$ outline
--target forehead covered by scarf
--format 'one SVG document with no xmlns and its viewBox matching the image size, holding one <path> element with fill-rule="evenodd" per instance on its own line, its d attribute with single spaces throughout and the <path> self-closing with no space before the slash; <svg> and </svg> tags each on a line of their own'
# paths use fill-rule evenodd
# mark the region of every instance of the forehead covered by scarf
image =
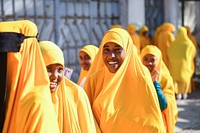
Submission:
<svg viewBox="0 0 200 133">
<path fill-rule="evenodd" d="M 50 41 L 43 41 L 39 43 L 39 44 L 41 51 L 42 54 L 44 59 L 45 65 L 47 66 L 51 64 L 57 64 L 57 63 L 62 65 L 64 68 L 64 58 L 62 50 L 54 43 Z"/>
<path fill-rule="evenodd" d="M 142 58 L 147 54 L 151 54 L 155 56 L 157 57 L 155 58 L 159 58 L 157 59 L 161 58 L 161 52 L 156 46 L 150 45 L 148 45 L 142 49 L 141 54 L 141 58 Z"/>
<path fill-rule="evenodd" d="M 93 62 L 93 59 L 94 61 L 95 55 L 96 55 L 98 51 L 98 47 L 94 46 L 96 45 L 89 44 L 85 46 L 78 52 L 80 53 L 82 51 L 88 54 Z"/>
<path fill-rule="evenodd" d="M 104 36 L 100 47 L 103 47 L 106 43 L 111 42 L 115 43 L 121 46 L 125 51 L 126 53 L 129 41 L 131 41 L 131 37 L 130 36 L 126 30 L 117 28 L 114 28 L 106 32 Z"/>
</svg>

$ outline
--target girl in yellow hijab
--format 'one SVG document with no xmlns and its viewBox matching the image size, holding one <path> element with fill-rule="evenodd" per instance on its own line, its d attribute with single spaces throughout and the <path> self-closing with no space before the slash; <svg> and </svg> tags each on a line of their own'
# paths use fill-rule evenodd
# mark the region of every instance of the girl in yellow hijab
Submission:
<svg viewBox="0 0 200 133">
<path fill-rule="evenodd" d="M 78 81 L 78 83 L 76 83 L 82 87 L 84 86 L 84 82 L 86 78 L 87 74 L 87 72 L 88 72 L 91 65 L 98 51 L 98 47 L 97 47 L 94 45 L 90 45 L 92 44 L 88 45 L 87 45 L 82 48 L 79 52 L 79 60 L 80 60 L 79 62 L 81 66 L 81 70 L 80 75 Z"/>
<path fill-rule="evenodd" d="M 133 43 L 136 47 L 138 52 L 138 56 L 140 54 L 141 44 L 139 35 L 136 33 L 136 25 L 134 24 L 130 24 L 126 27 L 128 28 L 126 29 L 130 35 L 132 39 Z"/>
<path fill-rule="evenodd" d="M 47 73 L 44 72 L 46 69 L 40 50 L 38 42 L 36 37 L 38 32 L 37 28 L 35 24 L 27 20 L 23 20 L 19 21 L 0 22 L 0 33 L 2 34 L 7 33 L 11 34 L 6 39 L 15 39 L 17 38 L 12 38 L 12 34 L 18 34 L 18 36 L 21 41 L 21 47 L 19 52 L 8 52 L 7 57 L 7 89 L 8 97 L 7 102 L 6 115 L 3 128 L 3 133 L 29 133 L 33 132 L 37 133 L 41 132 L 44 133 L 48 133 L 52 132 L 55 133 L 59 133 L 58 123 L 56 121 L 56 116 L 51 99 L 51 95 L 49 89 L 49 81 Z M 23 36 L 27 37 L 22 39 Z"/>
<path fill-rule="evenodd" d="M 167 53 L 169 60 L 169 69 L 170 73 L 172 76 L 175 86 L 175 91 L 177 95 L 177 99 L 181 99 L 182 98 L 186 99 L 187 97 L 187 93 L 191 93 L 189 92 L 190 88 L 190 82 L 194 72 L 194 60 L 196 52 L 196 49 L 194 45 L 190 39 L 188 38 L 186 29 L 185 28 L 181 26 L 178 30 L 175 41 L 171 43 L 170 47 L 168 49 Z"/>
<path fill-rule="evenodd" d="M 53 42 L 47 41 L 42 41 L 41 43 L 40 41 L 40 46 L 41 50 L 50 80 L 50 88 L 51 92 L 52 100 L 56 114 L 57 114 L 57 119 L 61 133 L 95 133 L 96 131 L 94 120 L 89 101 L 86 94 L 83 89 L 68 79 L 64 77 L 64 71 L 63 73 L 64 65 L 64 58 L 63 53 L 59 47 L 55 44 Z"/>
<path fill-rule="evenodd" d="M 99 50 L 93 63 L 90 68 L 88 77 L 85 84 L 84 88 L 88 95 L 92 108 L 95 117 L 100 128 L 103 133 L 147 133 L 151 132 L 162 133 L 164 132 L 164 126 L 160 109 L 155 89 L 154 88 L 149 71 L 141 62 L 137 54 L 137 50 L 133 43 L 131 38 L 127 31 L 122 29 L 114 28 L 109 30 L 105 33 L 101 44 Z"/>
<path fill-rule="evenodd" d="M 141 52 L 141 59 L 144 65 L 149 69 L 158 97 L 161 111 L 162 111 L 163 120 L 165 125 L 166 133 L 174 133 L 175 126 L 177 119 L 178 111 L 176 103 L 175 95 L 174 91 L 174 87 L 172 78 L 166 66 L 162 60 L 162 56 L 161 52 L 157 47 L 152 45 L 147 45 L 149 46 L 144 47 Z"/>
</svg>

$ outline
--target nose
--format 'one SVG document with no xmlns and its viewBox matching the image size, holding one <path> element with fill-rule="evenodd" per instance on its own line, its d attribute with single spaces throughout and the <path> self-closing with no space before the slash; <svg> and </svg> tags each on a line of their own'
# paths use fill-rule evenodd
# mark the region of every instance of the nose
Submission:
<svg viewBox="0 0 200 133">
<path fill-rule="evenodd" d="M 152 62 L 148 62 L 148 65 L 152 65 Z"/>
<path fill-rule="evenodd" d="M 109 57 L 114 58 L 115 56 L 115 52 L 113 51 L 111 51 L 109 55 Z"/>
<path fill-rule="evenodd" d="M 85 63 L 87 61 L 85 59 L 81 59 L 81 64 Z"/>
<path fill-rule="evenodd" d="M 58 78 L 58 76 L 57 72 L 53 72 L 50 77 L 53 81 L 54 80 Z"/>
</svg>

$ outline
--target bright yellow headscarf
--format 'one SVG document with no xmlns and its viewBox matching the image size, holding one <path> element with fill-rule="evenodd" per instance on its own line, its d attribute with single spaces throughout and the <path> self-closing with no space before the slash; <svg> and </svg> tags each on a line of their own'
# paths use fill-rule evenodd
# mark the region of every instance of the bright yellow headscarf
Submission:
<svg viewBox="0 0 200 133">
<path fill-rule="evenodd" d="M 9 32 L 20 33 L 26 36 L 33 36 L 30 38 L 24 39 L 19 52 L 12 52 L 8 53 L 7 66 L 7 89 L 9 93 L 8 105 L 7 106 L 6 116 L 3 129 L 3 133 L 17 133 L 38 132 L 47 133 L 51 132 L 58 133 L 59 131 L 58 125 L 56 121 L 56 115 L 51 100 L 51 96 L 49 88 L 49 80 L 48 76 L 46 72 L 46 68 L 42 57 L 36 36 L 38 32 L 37 28 L 35 24 L 27 20 L 23 20 L 19 21 L 0 22 L 0 31 L 1 33 L 5 32 Z"/>
<path fill-rule="evenodd" d="M 175 41 L 171 43 L 170 47 L 168 49 L 167 54 L 169 58 L 169 62 L 170 64 L 169 69 L 174 81 L 185 82 L 190 82 L 190 80 L 194 72 L 194 60 L 196 52 L 196 49 L 191 40 L 188 38 L 186 29 L 185 28 L 181 26 L 178 30 Z M 183 89 L 185 90 L 178 90 L 179 92 L 177 93 L 188 93 L 186 92 L 190 89 L 188 88 Z"/>
<path fill-rule="evenodd" d="M 98 51 L 98 47 L 97 47 L 94 45 L 87 45 L 83 47 L 79 52 L 79 54 L 81 50 L 82 51 L 86 53 L 90 56 L 92 63 Z M 87 72 L 89 71 L 87 71 L 82 68 L 81 69 L 81 70 L 79 78 L 77 84 L 80 85 L 80 84 L 83 79 L 83 78 L 87 76 Z"/>
<path fill-rule="evenodd" d="M 141 52 L 141 58 L 142 60 L 144 56 L 148 54 L 152 54 L 152 55 L 156 56 L 157 60 L 156 69 L 160 71 L 159 81 L 161 85 L 162 90 L 167 100 L 167 107 L 166 109 L 162 111 L 163 120 L 165 125 L 166 131 L 166 133 L 173 133 L 175 128 L 175 124 L 177 120 L 178 113 L 178 109 L 177 108 L 175 96 L 173 82 L 172 78 L 166 66 L 162 60 L 162 54 L 160 50 L 155 46 L 151 45 L 147 45 L 149 46 L 144 47 Z"/>
<path fill-rule="evenodd" d="M 169 64 L 168 60 L 167 53 L 168 48 L 170 45 L 175 39 L 175 38 L 172 32 L 176 31 L 175 30 L 175 28 L 173 24 L 169 23 L 165 23 L 161 26 L 160 33 L 158 39 L 158 43 L 157 45 L 160 50 L 161 50 L 162 54 L 162 57 L 164 58 L 162 58 L 166 66 L 169 68 Z"/>
<path fill-rule="evenodd" d="M 76 84 L 64 77 L 63 78 L 60 84 L 57 88 L 55 92 L 52 93 L 52 101 L 54 105 L 54 108 L 56 112 L 60 130 L 61 133 L 95 133 L 96 131 L 94 120 L 89 101 L 85 91 Z M 53 42 L 47 41 L 41 41 L 40 44 L 41 51 L 46 65 L 47 66 L 51 64 L 64 64 L 64 60 L 63 53 L 59 47 L 55 44 Z"/>
<path fill-rule="evenodd" d="M 140 49 L 142 50 L 145 46 L 152 44 L 151 43 L 149 39 L 150 38 L 148 38 L 142 34 L 145 32 L 148 32 L 149 30 L 147 26 L 142 26 L 139 32 L 139 36 L 141 45 Z"/>
<path fill-rule="evenodd" d="M 138 56 L 140 54 L 141 44 L 139 36 L 136 32 L 136 25 L 134 24 L 128 24 L 127 29 L 126 29 L 130 35 L 132 39 L 133 43 L 136 47 L 138 51 Z"/>
<path fill-rule="evenodd" d="M 99 125 L 102 132 L 107 133 L 123 133 L 121 132 L 129 133 L 136 132 L 140 133 L 155 132 L 164 132 L 164 126 L 161 113 L 159 106 L 158 100 L 151 78 L 150 74 L 147 68 L 141 63 L 140 59 L 137 54 L 137 50 L 134 46 L 131 38 L 127 31 L 122 29 L 117 28 L 113 28 L 105 33 L 101 44 L 99 50 L 93 63 L 89 71 L 89 74 L 86 83 L 84 87 L 89 97 L 93 112 Z M 126 55 L 125 59 L 121 66 L 116 73 L 110 73 L 103 61 L 102 52 L 103 54 L 103 46 L 108 42 L 112 42 L 116 43 L 122 47 L 125 51 Z"/>
</svg>

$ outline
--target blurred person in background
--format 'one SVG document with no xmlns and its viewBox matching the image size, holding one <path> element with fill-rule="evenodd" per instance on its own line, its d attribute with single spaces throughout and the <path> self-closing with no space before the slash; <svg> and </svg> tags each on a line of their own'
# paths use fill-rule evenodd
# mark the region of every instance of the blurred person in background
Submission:
<svg viewBox="0 0 200 133">
<path fill-rule="evenodd" d="M 97 47 L 94 45 L 90 44 L 85 46 L 79 51 L 78 56 L 79 54 L 79 63 L 81 67 L 81 69 L 79 77 L 77 84 L 81 86 L 82 87 L 83 87 L 87 76 L 87 74 L 94 59 L 98 51 L 98 47 Z"/>
<path fill-rule="evenodd" d="M 184 28 L 183 26 L 179 27 L 174 43 L 173 41 L 168 49 L 167 53 L 169 61 L 169 70 L 174 82 L 175 90 L 176 95 L 177 93 L 177 99 L 185 99 L 187 98 L 187 94 L 190 93 L 191 81 L 194 71 L 194 60 L 196 52 L 196 49 L 194 45 L 190 39 L 188 38 L 186 28 Z"/>
</svg>

